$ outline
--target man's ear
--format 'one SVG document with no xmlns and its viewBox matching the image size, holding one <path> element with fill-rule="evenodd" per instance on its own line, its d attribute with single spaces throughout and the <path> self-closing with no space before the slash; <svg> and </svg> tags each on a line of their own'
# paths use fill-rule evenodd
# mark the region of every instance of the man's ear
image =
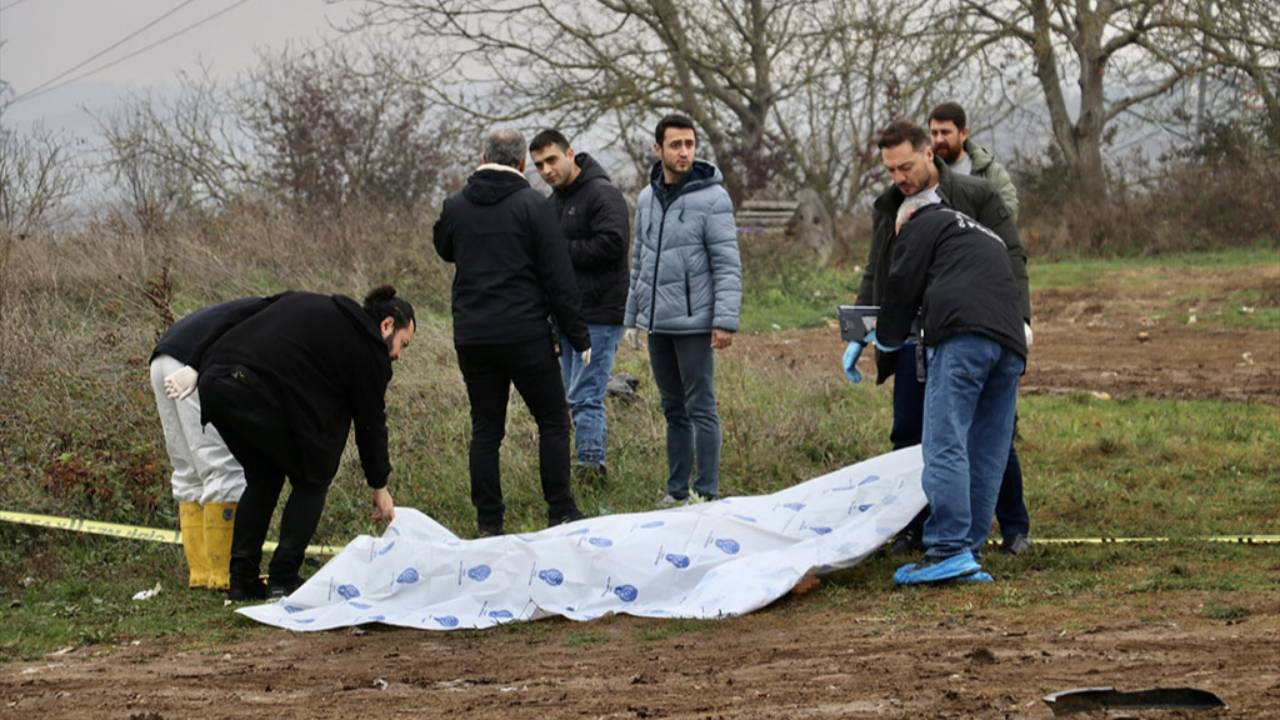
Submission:
<svg viewBox="0 0 1280 720">
<path fill-rule="evenodd" d="M 389 337 L 395 332 L 395 327 L 394 318 L 390 316 L 386 316 L 380 323 L 380 331 L 384 339 Z"/>
</svg>

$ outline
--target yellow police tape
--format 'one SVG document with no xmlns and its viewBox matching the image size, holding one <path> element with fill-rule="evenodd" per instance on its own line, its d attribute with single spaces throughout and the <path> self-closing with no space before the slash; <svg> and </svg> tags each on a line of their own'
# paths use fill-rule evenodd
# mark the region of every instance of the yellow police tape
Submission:
<svg viewBox="0 0 1280 720">
<path fill-rule="evenodd" d="M 118 524 L 91 520 L 4 511 L 0 511 L 0 521 L 75 532 L 110 536 L 128 539 L 173 544 L 182 544 L 180 530 L 151 528 Z M 331 546 L 313 546 L 307 546 L 306 554 L 320 556 L 334 556 L 343 548 Z M 264 550 L 274 550 L 277 544 L 274 540 L 264 543 Z"/>
<path fill-rule="evenodd" d="M 0 511 L 0 521 L 76 532 L 111 536 L 128 539 L 175 544 L 181 544 L 181 533 L 177 530 L 140 527 L 89 520 L 4 511 Z M 1110 544 L 1170 542 L 1173 538 L 1163 537 L 1048 538 L 1037 538 L 1033 540 L 1037 544 Z M 1232 535 L 1185 538 L 1190 540 L 1219 543 L 1250 544 L 1280 544 L 1280 535 Z M 308 546 L 306 553 L 310 555 L 323 556 L 335 556 L 342 548 L 332 546 Z M 276 547 L 276 542 L 266 542 L 263 549 L 272 550 Z"/>
</svg>

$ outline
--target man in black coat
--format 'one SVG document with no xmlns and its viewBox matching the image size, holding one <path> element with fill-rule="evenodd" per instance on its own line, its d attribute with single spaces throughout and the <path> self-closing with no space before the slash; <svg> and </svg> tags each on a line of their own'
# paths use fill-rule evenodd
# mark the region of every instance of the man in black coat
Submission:
<svg viewBox="0 0 1280 720">
<path fill-rule="evenodd" d="M 229 598 L 239 600 L 288 595 L 301 583 L 299 572 L 305 549 L 315 530 L 353 423 L 363 472 L 372 491 L 375 521 L 394 518 L 394 504 L 386 488 L 390 472 L 385 411 L 385 391 L 392 374 L 391 364 L 414 338 L 414 308 L 390 287 L 381 287 L 368 294 L 363 307 L 347 297 L 289 291 L 225 315 L 189 356 L 189 365 L 165 380 L 170 396 L 189 394 L 198 381 L 203 421 L 213 423 L 245 470 L 246 486 L 237 511 L 231 550 Z M 292 488 L 281 519 L 279 545 L 269 564 L 269 585 L 263 588 L 258 576 L 263 542 L 286 475 Z"/>
<path fill-rule="evenodd" d="M 551 526 L 581 518 L 570 486 L 568 410 L 548 316 L 552 316 L 584 364 L 591 364 L 591 341 L 579 308 L 578 294 L 565 238 L 551 206 L 524 178 L 525 138 L 511 129 L 491 132 L 480 165 L 461 192 L 447 198 L 433 230 L 433 241 L 440 258 L 457 266 L 451 290 L 455 346 L 471 406 L 472 432 L 468 462 L 479 535 L 502 535 L 505 509 L 500 482 L 499 449 L 503 439 L 510 388 L 514 383 L 538 426 L 540 478 Z"/>
<path fill-rule="evenodd" d="M 922 485 L 932 511 L 924 525 L 925 562 L 903 565 L 894 575 L 899 584 L 931 583 L 960 579 L 991 581 L 991 577 L 981 571 L 980 554 L 987 537 L 1011 445 L 1019 377 L 1025 369 L 1026 346 L 1023 316 L 1017 303 L 1021 293 L 1002 238 L 965 215 L 925 197 L 913 197 L 902 205 L 897 223 L 901 228 L 892 256 L 876 329 L 870 337 L 881 351 L 892 352 L 904 345 L 919 317 L 927 359 L 927 381 L 925 386 Z"/>
<path fill-rule="evenodd" d="M 1024 332 L 1030 340 L 1030 305 L 1026 253 L 1014 224 L 1013 215 L 994 188 L 982 179 L 954 172 L 934 154 L 928 131 L 913 123 L 901 119 L 884 128 L 878 140 L 884 165 L 894 183 L 874 201 L 872 241 L 868 261 L 857 292 L 856 305 L 881 305 L 897 240 L 896 221 L 899 209 L 909 197 L 926 197 L 963 213 L 988 228 L 1001 238 L 1020 294 L 1014 304 L 1024 321 Z M 890 440 L 894 450 L 922 443 L 925 384 L 916 377 L 918 344 L 910 338 L 899 352 L 876 352 L 877 384 L 894 376 L 893 415 Z M 1012 446 L 996 513 L 1005 536 L 1006 550 L 1022 549 L 1028 542 L 1029 518 L 1023 497 L 1021 465 Z M 926 509 L 895 537 L 890 553 L 906 554 L 920 549 Z M 846 375 L 856 383 L 862 378 L 855 365 L 864 345 L 856 341 L 849 344 L 843 360 Z"/>
<path fill-rule="evenodd" d="M 583 364 L 566 334 L 560 333 L 560 367 L 572 417 L 577 466 L 581 479 L 602 485 L 606 478 L 607 425 L 604 400 L 616 350 L 623 333 L 623 321 L 628 288 L 629 210 L 621 192 L 613 185 L 603 168 L 587 153 L 575 153 L 562 133 L 550 128 L 535 136 L 529 148 L 535 167 L 553 191 L 551 200 L 566 238 L 576 278 L 582 314 L 588 325 L 592 352 L 590 365 Z"/>
</svg>

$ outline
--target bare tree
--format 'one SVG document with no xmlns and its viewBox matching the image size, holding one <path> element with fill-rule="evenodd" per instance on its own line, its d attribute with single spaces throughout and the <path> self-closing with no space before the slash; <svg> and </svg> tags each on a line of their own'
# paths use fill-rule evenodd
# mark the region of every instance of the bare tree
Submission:
<svg viewBox="0 0 1280 720">
<path fill-rule="evenodd" d="M 11 236 L 26 234 L 45 227 L 57 219 L 63 204 L 79 187 L 79 174 L 73 166 L 73 159 L 70 152 L 72 142 L 60 134 L 37 125 L 25 131 L 9 130 L 0 133 L 0 231 Z"/>
<path fill-rule="evenodd" d="M 648 132 L 662 112 L 681 111 L 693 117 L 724 174 L 729 191 L 738 201 L 770 188 L 812 185 L 835 212 L 865 187 L 873 164 L 866 149 L 875 130 L 897 114 L 917 112 L 928 87 L 962 63 L 964 54 L 955 50 L 968 39 L 936 31 L 933 4 L 915 0 L 897 4 L 874 0 L 763 0 L 692 2 L 653 0 L 366 0 L 361 28 L 385 28 L 419 44 L 436 62 L 418 79 L 434 98 L 486 123 L 534 121 L 575 131 L 609 132 L 631 158 L 642 161 L 652 140 Z"/>
<path fill-rule="evenodd" d="M 1002 46 L 1019 52 L 1033 67 L 1048 113 L 1055 142 L 1068 170 L 1074 196 L 1094 203 L 1106 193 L 1106 175 L 1102 152 L 1110 125 L 1121 115 L 1167 92 L 1199 68 L 1195 40 L 1183 29 L 1184 19 L 1173 3 L 1157 0 L 959 0 L 957 25 L 987 46 Z M 1064 83 L 1073 76 L 1079 89 L 1078 111 L 1073 112 L 1075 99 Z"/>
<path fill-rule="evenodd" d="M 397 57 L 357 56 L 340 48 L 325 47 L 315 50 L 288 52 L 264 59 L 250 77 L 252 86 L 239 105 L 252 133 L 269 182 L 298 206 L 312 211 L 340 211 L 353 202 L 410 212 L 422 201 L 437 196 L 459 133 L 447 117 L 441 117 L 420 86 L 402 80 L 414 74 L 411 64 Z"/>
<path fill-rule="evenodd" d="M 144 233 L 154 233 L 163 228 L 174 214 L 196 206 L 195 193 L 196 182 L 188 163 L 177 163 L 165 160 L 170 155 L 162 150 L 173 141 L 155 115 L 153 106 L 149 99 L 135 99 L 96 118 L 107 147 L 106 167 L 112 174 L 112 185 L 122 203 Z"/>
</svg>

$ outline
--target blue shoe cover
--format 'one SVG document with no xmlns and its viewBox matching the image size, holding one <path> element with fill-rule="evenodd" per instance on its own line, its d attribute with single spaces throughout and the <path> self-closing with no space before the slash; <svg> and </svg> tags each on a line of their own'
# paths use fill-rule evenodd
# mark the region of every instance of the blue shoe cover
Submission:
<svg viewBox="0 0 1280 720">
<path fill-rule="evenodd" d="M 988 573 L 981 570 L 972 574 L 958 577 L 951 581 L 949 581 L 957 584 L 968 583 L 989 583 L 994 582 L 994 578 Z"/>
<path fill-rule="evenodd" d="M 926 584 L 947 581 L 974 574 L 981 571 L 981 567 L 975 559 L 970 551 L 964 551 L 949 557 L 919 564 L 911 563 L 901 566 L 894 574 L 894 581 L 900 585 Z"/>
</svg>

